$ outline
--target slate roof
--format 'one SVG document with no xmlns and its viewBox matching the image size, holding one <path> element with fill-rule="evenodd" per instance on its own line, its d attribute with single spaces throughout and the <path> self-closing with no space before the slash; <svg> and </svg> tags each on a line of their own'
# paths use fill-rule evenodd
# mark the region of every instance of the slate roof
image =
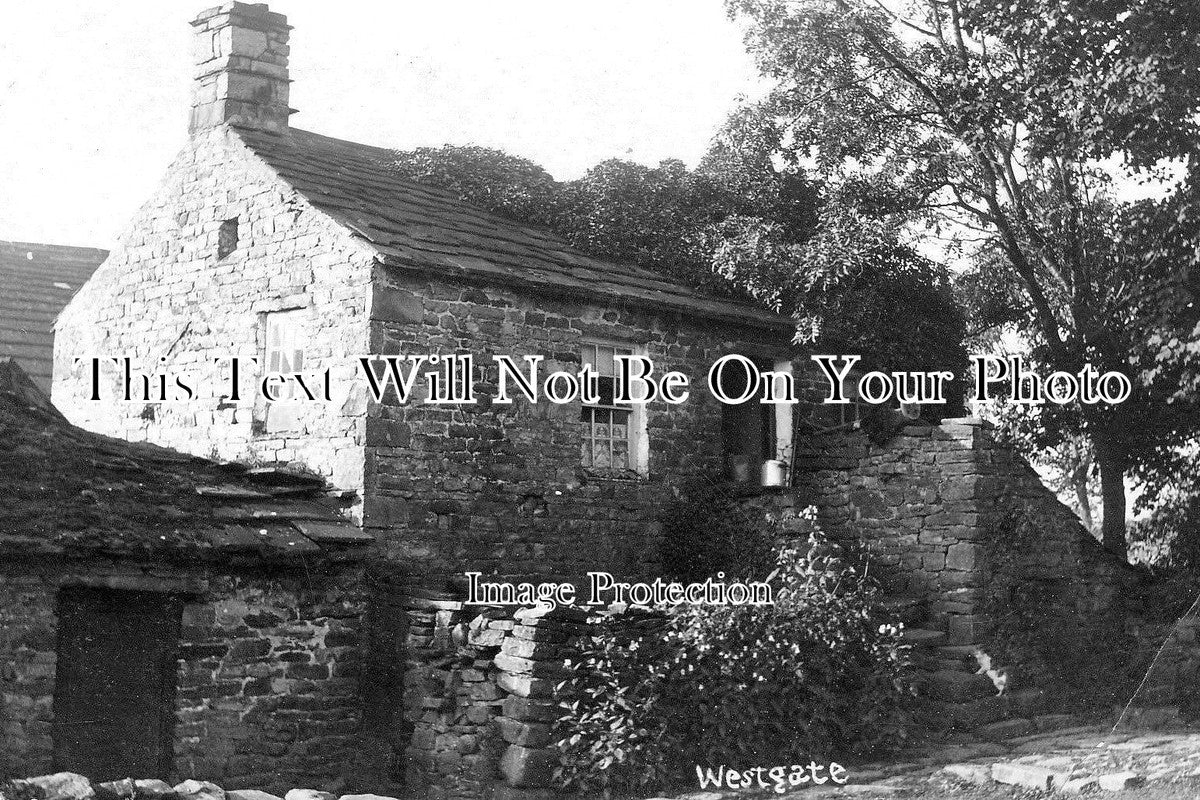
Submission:
<svg viewBox="0 0 1200 800">
<path fill-rule="evenodd" d="M 214 462 L 145 443 L 132 443 L 86 431 L 68 423 L 11 358 L 0 358 L 0 533 L 0 557 L 97 554 L 169 560 L 227 559 L 285 561 L 317 556 L 353 557 L 365 553 L 374 539 L 339 513 L 339 503 L 318 479 L 302 475 Z"/>
<path fill-rule="evenodd" d="M 744 301 L 712 296 L 669 280 L 649 270 L 632 265 L 607 262 L 583 254 L 552 233 L 469 205 L 450 193 L 402 178 L 395 167 L 396 153 L 392 150 L 345 141 L 293 128 L 285 135 L 238 128 L 237 132 L 251 149 L 312 203 L 371 244 L 388 266 L 485 281 L 512 287 L 573 294 L 664 309 L 761 328 L 791 332 L 793 322 Z"/>
<path fill-rule="evenodd" d="M 0 241 L 0 356 L 11 356 L 19 361 L 26 372 L 43 391 L 49 392 L 52 372 L 54 320 L 70 299 L 109 254 L 103 249 L 31 243 Z"/>
</svg>

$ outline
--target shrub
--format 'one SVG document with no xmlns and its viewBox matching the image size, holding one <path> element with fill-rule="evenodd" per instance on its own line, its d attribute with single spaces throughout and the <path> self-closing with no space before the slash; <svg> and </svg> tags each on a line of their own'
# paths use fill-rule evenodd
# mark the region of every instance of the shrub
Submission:
<svg viewBox="0 0 1200 800">
<path fill-rule="evenodd" d="M 632 630 L 628 619 L 609 616 L 596 621 L 596 632 L 585 645 L 573 679 L 567 682 L 574 699 L 567 714 L 557 721 L 555 729 L 563 757 L 555 776 L 563 787 L 582 792 L 599 792 L 609 797 L 614 790 L 635 790 L 660 784 L 664 776 L 666 753 L 662 747 L 667 715 L 661 707 L 661 674 L 657 668 L 665 654 L 662 639 L 643 630 Z"/>
<path fill-rule="evenodd" d="M 774 590 L 774 605 L 719 607 L 681 605 L 667 610 L 660 629 L 630 634 L 623 619 L 608 619 L 585 646 L 581 667 L 569 683 L 579 698 L 556 727 L 563 758 L 559 776 L 566 788 L 605 792 L 650 788 L 671 778 L 684 779 L 696 765 L 762 765 L 802 763 L 814 758 L 837 760 L 893 748 L 905 741 L 912 693 L 906 647 L 901 645 L 899 628 L 870 618 L 876 590 L 842 559 L 840 550 L 815 530 L 801 550 L 787 545 L 778 551 L 776 569 L 768 579 Z"/>
<path fill-rule="evenodd" d="M 899 643 L 900 628 L 871 619 L 875 589 L 841 558 L 840 550 L 814 530 L 803 550 L 784 546 L 770 581 L 775 588 L 774 607 L 735 606 L 727 607 L 680 606 L 672 612 L 666 643 L 675 656 L 664 681 L 665 705 L 673 711 L 667 731 L 679 770 L 698 764 L 787 764 L 802 758 L 838 758 L 889 749 L 903 743 L 909 717 L 906 699 L 911 696 L 906 648 Z"/>
</svg>

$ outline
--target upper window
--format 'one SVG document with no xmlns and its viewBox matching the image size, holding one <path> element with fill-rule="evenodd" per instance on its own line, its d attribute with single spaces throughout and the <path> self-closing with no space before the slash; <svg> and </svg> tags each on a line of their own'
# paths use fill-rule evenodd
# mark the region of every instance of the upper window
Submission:
<svg viewBox="0 0 1200 800">
<path fill-rule="evenodd" d="M 269 373 L 291 373 L 303 371 L 304 366 L 304 354 L 301 327 L 301 310 L 268 313 L 266 317 L 266 368 Z"/>
<path fill-rule="evenodd" d="M 303 311 L 298 310 L 267 313 L 266 317 L 265 360 L 265 372 L 286 374 L 302 372 L 305 366 L 305 360 L 303 330 Z M 280 399 L 292 399 L 296 390 L 296 386 L 294 380 L 286 379 L 275 392 Z"/>
<path fill-rule="evenodd" d="M 239 231 L 237 218 L 233 218 L 222 221 L 218 233 L 217 259 L 222 259 L 226 257 L 236 250 L 238 246 Z"/>
<path fill-rule="evenodd" d="M 643 473 L 647 470 L 648 453 L 645 447 L 645 404 L 617 405 L 614 400 L 615 355 L 634 355 L 632 347 L 591 342 L 582 346 L 581 362 L 589 366 L 600 376 L 598 382 L 598 403 L 582 405 L 580 418 L 583 424 L 583 433 L 581 443 L 581 464 L 585 467 L 603 471 L 627 471 Z"/>
</svg>

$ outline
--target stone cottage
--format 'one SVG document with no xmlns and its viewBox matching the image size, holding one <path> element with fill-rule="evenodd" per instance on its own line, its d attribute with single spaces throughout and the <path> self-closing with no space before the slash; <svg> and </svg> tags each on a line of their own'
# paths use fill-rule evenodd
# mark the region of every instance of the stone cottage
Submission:
<svg viewBox="0 0 1200 800">
<path fill-rule="evenodd" d="M 213 462 L 158 447 L 106 437 L 71 426 L 11 359 L 0 360 L 0 476 L 6 491 L 0 514 L 0 776 L 73 770 L 95 779 L 205 775 L 236 784 L 287 787 L 333 783 L 357 757 L 361 708 L 359 681 L 367 587 L 362 574 L 370 538 L 341 515 L 343 499 L 310 477 Z"/>
<path fill-rule="evenodd" d="M 787 458 L 792 438 L 788 408 L 723 406 L 701 388 L 708 368 L 719 356 L 736 351 L 770 366 L 787 357 L 792 323 L 746 303 L 707 296 L 636 267 L 608 263 L 580 254 L 550 234 L 471 207 L 450 194 L 398 178 L 391 151 L 299 130 L 289 125 L 286 18 L 259 5 L 233 3 L 203 12 L 194 22 L 197 54 L 190 141 L 100 268 L 58 319 L 54 402 L 73 422 L 89 429 L 223 459 L 286 465 L 311 471 L 354 495 L 353 518 L 376 535 L 387 558 L 428 574 L 567 575 L 598 569 L 629 576 L 647 572 L 654 515 L 681 482 L 738 459 L 755 475 L 764 459 Z M 614 354 L 646 354 L 659 370 L 681 370 L 695 382 L 688 403 L 619 408 L 602 398 L 597 404 L 491 403 L 497 371 L 490 367 L 474 405 L 425 405 L 423 395 L 370 403 L 355 359 L 365 354 L 468 354 L 483 369 L 494 355 L 542 356 L 541 373 L 590 365 L 611 376 Z M 237 356 L 271 370 L 332 371 L 335 401 L 266 404 L 250 390 L 236 400 L 226 390 L 179 403 L 135 394 L 131 402 L 90 402 L 89 356 L 129 356 L 135 372 L 212 375 L 214 359 Z M 121 370 L 106 361 L 103 378 L 120 394 Z M 135 389 L 158 388 L 135 377 Z"/>
<path fill-rule="evenodd" d="M 1003 703 L 963 659 L 987 632 L 988 614 L 1031 580 L 1065 617 L 1111 607 L 1117 570 L 1029 471 L 972 421 L 912 426 L 886 444 L 867 440 L 843 407 L 719 403 L 703 385 L 715 360 L 734 352 L 782 372 L 791 372 L 791 322 L 744 303 L 706 295 L 642 269 L 588 258 L 549 233 L 470 206 L 454 195 L 399 178 L 392 151 L 299 130 L 289 124 L 288 24 L 264 6 L 236 2 L 205 11 L 194 21 L 197 65 L 189 141 L 101 267 L 62 312 L 56 330 L 53 402 L 75 425 L 124 440 L 153 443 L 207 458 L 322 477 L 343 500 L 342 516 L 373 543 L 363 650 L 363 747 L 383 761 L 389 749 L 441 797 L 486 795 L 501 769 L 505 796 L 545 789 L 548 705 L 540 665 L 529 656 L 540 636 L 566 640 L 580 620 L 535 624 L 466 610 L 456 592 L 465 570 L 500 579 L 572 579 L 599 569 L 627 579 L 654 577 L 662 513 L 686 485 L 707 479 L 751 481 L 765 460 L 795 462 L 794 488 L 749 499 L 750 506 L 777 512 L 816 502 L 833 536 L 858 542 L 893 591 L 896 611 L 914 625 L 913 640 L 927 648 L 933 716 L 966 724 L 1034 726 L 1045 711 L 1038 695 Z M 438 404 L 422 380 L 405 403 L 392 391 L 375 400 L 356 371 L 365 356 L 473 355 L 480 374 L 473 404 Z M 541 357 L 542 374 L 590 366 L 602 375 L 595 402 L 499 403 L 498 355 Z M 687 403 L 622 406 L 610 401 L 615 358 L 623 354 L 649 356 L 657 370 L 685 372 L 694 382 Z M 1028 546 L 1011 544 L 1013 509 L 1048 519 L 1054 534 Z M 243 787 L 271 783 L 253 771 L 276 755 L 196 773 L 196 777 L 237 777 Z M 253 385 L 265 372 L 311 374 L 313 383 L 279 382 L 274 388 L 287 402 L 267 403 Z M 452 668 L 467 631 L 475 652 Z M 229 359 L 237 357 L 245 384 L 229 382 Z M 330 396 L 319 390 L 327 370 Z"/>
</svg>

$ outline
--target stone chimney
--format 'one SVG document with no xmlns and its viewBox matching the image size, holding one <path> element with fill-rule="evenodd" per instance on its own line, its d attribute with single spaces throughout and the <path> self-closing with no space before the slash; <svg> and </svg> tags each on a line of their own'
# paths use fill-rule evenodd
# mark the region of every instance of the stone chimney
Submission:
<svg viewBox="0 0 1200 800">
<path fill-rule="evenodd" d="M 290 28 L 284 15 L 270 12 L 266 4 L 232 2 L 203 11 L 191 24 L 195 27 L 194 54 L 197 63 L 189 128 L 191 134 L 225 124 L 276 132 L 287 132 L 289 109 L 288 42 Z"/>
</svg>

